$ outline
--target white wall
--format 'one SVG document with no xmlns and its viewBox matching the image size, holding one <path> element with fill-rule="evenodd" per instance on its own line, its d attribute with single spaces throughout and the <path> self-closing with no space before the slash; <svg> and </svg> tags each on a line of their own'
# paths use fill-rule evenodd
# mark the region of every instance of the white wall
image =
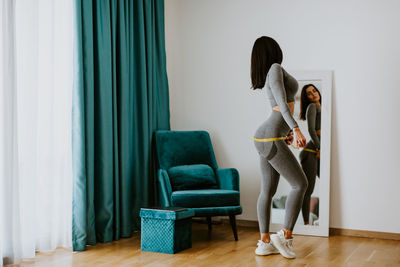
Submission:
<svg viewBox="0 0 400 267">
<path fill-rule="evenodd" d="M 299 1 L 279 0 L 242 1 L 238 0 L 166 0 L 166 36 L 167 62 L 170 90 L 171 124 L 174 130 L 204 129 L 210 131 L 219 167 L 237 167 L 241 176 L 241 200 L 244 210 L 241 219 L 256 220 L 256 202 L 259 190 L 260 176 L 257 154 L 252 141 L 253 134 L 258 126 L 269 114 L 270 106 L 266 100 L 264 92 L 251 90 L 249 73 L 251 48 L 255 39 L 262 35 L 272 36 L 279 42 L 284 53 L 283 65 L 286 69 L 307 70 L 334 70 L 334 84 L 332 106 L 331 195 L 330 227 L 400 233 L 400 179 L 399 142 L 400 122 L 398 104 L 400 97 L 400 15 L 400 2 L 395 0 L 377 1 L 370 0 L 332 1 L 307 0 Z"/>
</svg>

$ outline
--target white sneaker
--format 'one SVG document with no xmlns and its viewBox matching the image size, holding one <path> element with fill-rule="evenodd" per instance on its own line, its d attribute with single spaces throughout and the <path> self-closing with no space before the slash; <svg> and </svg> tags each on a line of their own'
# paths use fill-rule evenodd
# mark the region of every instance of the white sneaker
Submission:
<svg viewBox="0 0 400 267">
<path fill-rule="evenodd" d="M 270 243 L 266 243 L 260 240 L 259 239 L 257 246 L 258 244 L 258 246 L 255 251 L 255 254 L 264 256 L 266 255 L 275 254 L 279 254 L 279 251 Z"/>
<path fill-rule="evenodd" d="M 296 257 L 295 253 L 292 251 L 293 247 L 292 243 L 293 241 L 293 239 L 285 239 L 283 230 L 281 230 L 275 234 L 273 234 L 270 236 L 272 245 L 277 249 L 278 249 L 279 253 L 283 256 L 291 259 Z"/>
<path fill-rule="evenodd" d="M 314 223 L 317 219 L 318 221 L 318 218 L 315 214 L 310 212 L 309 219 L 309 221 L 310 225 L 314 225 Z"/>
</svg>

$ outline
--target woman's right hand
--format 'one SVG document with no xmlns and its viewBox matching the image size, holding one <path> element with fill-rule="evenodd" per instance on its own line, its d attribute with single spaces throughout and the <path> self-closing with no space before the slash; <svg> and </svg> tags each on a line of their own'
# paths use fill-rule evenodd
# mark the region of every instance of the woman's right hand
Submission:
<svg viewBox="0 0 400 267">
<path fill-rule="evenodd" d="M 294 138 L 296 146 L 301 148 L 306 146 L 306 140 L 299 127 L 295 127 L 294 129 L 293 127 Z"/>
</svg>

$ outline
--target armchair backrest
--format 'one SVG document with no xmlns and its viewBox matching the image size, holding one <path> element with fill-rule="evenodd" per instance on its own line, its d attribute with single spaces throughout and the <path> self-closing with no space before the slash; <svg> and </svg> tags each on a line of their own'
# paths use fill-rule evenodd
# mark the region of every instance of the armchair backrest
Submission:
<svg viewBox="0 0 400 267">
<path fill-rule="evenodd" d="M 216 161 L 209 134 L 205 131 L 173 131 L 161 130 L 156 132 L 156 145 L 159 164 L 161 169 L 167 170 L 172 167 L 181 165 L 202 164 L 207 164 L 215 170 L 218 168 Z"/>
</svg>

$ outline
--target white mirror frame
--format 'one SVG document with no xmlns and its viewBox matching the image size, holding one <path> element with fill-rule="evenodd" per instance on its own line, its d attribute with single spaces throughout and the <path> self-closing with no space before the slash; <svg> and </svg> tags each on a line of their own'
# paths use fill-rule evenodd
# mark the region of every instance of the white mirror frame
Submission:
<svg viewBox="0 0 400 267">
<path fill-rule="evenodd" d="M 321 146 L 320 177 L 319 200 L 319 226 L 313 226 L 296 224 L 293 231 L 294 234 L 322 236 L 329 236 L 329 224 L 330 180 L 330 162 L 331 126 L 332 76 L 332 71 L 292 71 L 288 70 L 288 73 L 294 77 L 298 81 L 310 81 L 308 82 L 319 81 L 323 88 L 320 88 L 323 100 L 321 115 Z M 282 228 L 282 224 L 272 223 L 270 227 L 272 232 L 278 231 Z"/>
</svg>

